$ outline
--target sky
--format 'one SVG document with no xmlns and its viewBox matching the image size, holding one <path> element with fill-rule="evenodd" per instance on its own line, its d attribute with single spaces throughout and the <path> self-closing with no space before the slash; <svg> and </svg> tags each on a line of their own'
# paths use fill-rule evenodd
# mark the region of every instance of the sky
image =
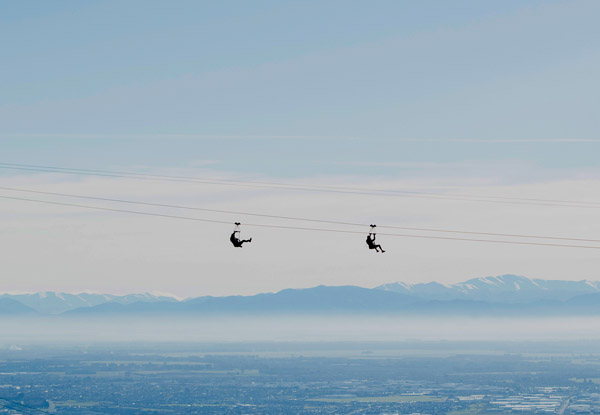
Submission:
<svg viewBox="0 0 600 415">
<path fill-rule="evenodd" d="M 600 56 L 598 16 L 600 3 L 593 1 L 315 1 L 175 1 L 23 1 L 0 5 L 0 38 L 4 39 L 0 67 L 0 162 L 226 179 L 491 196 L 600 202 L 600 114 Z M 364 235 L 243 227 L 243 237 L 254 237 L 251 245 L 235 250 L 227 242 L 232 226 L 0 199 L 0 248 L 3 253 L 0 292 L 51 291 L 125 293 L 150 291 L 182 296 L 248 294 L 297 287 L 352 284 L 369 287 L 394 281 L 451 283 L 481 276 L 511 273 L 546 279 L 599 280 L 600 250 L 481 243 L 379 236 L 387 252 L 381 256 L 365 248 Z M 600 239 L 598 208 L 332 193 L 74 175 L 11 169 L 0 166 L 0 187 L 5 187 L 273 215 L 411 227 Z M 161 208 L 135 207 L 146 212 L 269 225 L 307 226 L 300 222 Z M 84 201 L 39 194 L 38 199 L 76 204 Z M 96 206 L 130 209 L 114 202 L 86 201 Z M 0 196 L 27 197 L 16 191 L 0 190 Z"/>
</svg>

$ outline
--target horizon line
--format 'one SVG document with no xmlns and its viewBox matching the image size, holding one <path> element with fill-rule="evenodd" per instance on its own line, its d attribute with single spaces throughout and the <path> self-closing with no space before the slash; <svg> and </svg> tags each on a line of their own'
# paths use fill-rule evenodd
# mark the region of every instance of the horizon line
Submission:
<svg viewBox="0 0 600 415">
<path fill-rule="evenodd" d="M 411 287 L 416 285 L 425 284 L 436 283 L 448 288 L 454 285 L 458 285 L 466 283 L 473 280 L 484 280 L 490 278 L 496 278 L 509 276 L 521 278 L 532 281 L 556 281 L 586 283 L 596 283 L 600 284 L 600 280 L 583 279 L 579 280 L 552 279 L 534 278 L 513 274 L 504 274 L 494 276 L 490 275 L 482 277 L 477 277 L 453 283 L 444 283 L 433 280 L 415 283 L 406 283 L 402 281 L 395 281 L 381 284 L 371 287 L 367 287 L 353 284 L 327 285 L 322 284 L 306 287 L 288 287 L 271 291 L 262 291 L 252 294 L 205 295 L 184 297 L 174 294 L 160 291 L 130 292 L 123 294 L 116 294 L 91 290 L 73 291 L 52 291 L 48 290 L 38 291 L 24 291 L 18 290 L 4 291 L 0 291 L 0 296 L 11 295 L 24 295 L 47 294 L 49 293 L 56 294 L 81 295 L 79 294 L 102 295 L 121 297 L 131 295 L 151 295 L 157 297 L 169 297 L 179 301 L 183 301 L 203 297 L 223 297 L 240 296 L 244 297 L 265 294 L 275 294 L 285 290 L 306 290 L 321 287 L 354 287 L 368 289 L 377 289 L 384 286 L 394 284 L 400 284 Z"/>
</svg>

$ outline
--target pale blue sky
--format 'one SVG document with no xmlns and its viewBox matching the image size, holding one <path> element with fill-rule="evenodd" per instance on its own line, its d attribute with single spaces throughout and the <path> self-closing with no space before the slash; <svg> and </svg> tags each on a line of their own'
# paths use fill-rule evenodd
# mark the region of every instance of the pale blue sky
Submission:
<svg viewBox="0 0 600 415">
<path fill-rule="evenodd" d="M 600 202 L 600 78 L 600 2 L 593 0 L 555 1 L 468 0 L 312 1 L 43 1 L 1 1 L 0 7 L 0 162 L 300 183 L 472 194 L 476 195 Z M 3 199 L 0 203 L 0 250 L 3 254 L 0 291 L 81 290 L 120 293 L 153 290 L 187 296 L 255 293 L 291 287 L 354 284 L 368 287 L 390 282 L 456 282 L 475 277 L 510 273 L 549 279 L 598 279 L 598 251 L 438 240 L 377 237 L 389 253 L 377 255 L 365 248 L 363 235 L 326 234 L 267 228 L 244 229 L 244 235 L 254 237 L 250 247 L 234 251 L 229 242 L 230 225 L 186 222 Z M 235 211 L 393 226 L 599 239 L 598 209 L 412 198 L 388 198 L 78 176 L 0 169 L 0 186 Z M 196 212 L 200 218 L 251 223 L 248 216 Z M 0 195 L 23 198 L 23 193 L 4 189 Z M 159 208 L 151 210 L 170 215 L 183 212 Z M 65 197 L 38 196 L 63 203 Z M 97 201 L 115 208 L 123 205 Z"/>
<path fill-rule="evenodd" d="M 600 144 L 587 142 L 547 143 L 547 139 L 599 139 L 600 84 L 599 3 L 595 1 L 502 1 L 317 1 L 228 1 L 224 2 L 166 1 L 32 1 L 4 2 L 0 16 L 0 37 L 4 39 L 0 72 L 0 136 L 3 159 L 16 162 L 51 162 L 79 167 L 128 166 L 188 167 L 198 160 L 214 160 L 218 169 L 286 176 L 318 174 L 405 174 L 395 163 L 517 160 L 547 167 L 595 167 Z M 462 140 L 501 140 L 497 143 L 401 141 L 408 139 Z M 503 140 L 543 140 L 539 143 L 507 143 Z M 174 134 L 192 135 L 178 140 L 163 136 Z"/>
</svg>

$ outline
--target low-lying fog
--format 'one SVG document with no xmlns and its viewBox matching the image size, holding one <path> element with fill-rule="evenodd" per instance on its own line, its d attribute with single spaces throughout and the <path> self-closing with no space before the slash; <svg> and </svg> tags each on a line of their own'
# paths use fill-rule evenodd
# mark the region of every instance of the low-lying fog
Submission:
<svg viewBox="0 0 600 415">
<path fill-rule="evenodd" d="M 511 341 L 530 340 L 558 341 L 565 340 L 589 340 L 600 339 L 600 317 L 539 318 L 417 318 L 396 316 L 378 317 L 355 316 L 341 317 L 320 316 L 306 317 L 291 316 L 271 317 L 200 317 L 193 318 L 68 318 L 52 317 L 20 318 L 0 317 L 0 344 L 30 344 L 37 343 L 52 344 L 70 342 L 237 342 L 268 341 L 392 341 L 425 340 L 474 341 L 485 340 Z"/>
</svg>

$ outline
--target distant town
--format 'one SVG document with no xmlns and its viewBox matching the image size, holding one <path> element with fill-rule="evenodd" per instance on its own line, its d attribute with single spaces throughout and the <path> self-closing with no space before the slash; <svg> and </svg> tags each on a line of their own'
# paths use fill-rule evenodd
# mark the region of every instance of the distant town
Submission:
<svg viewBox="0 0 600 415">
<path fill-rule="evenodd" d="M 139 414 L 143 413 L 202 414 L 453 414 L 600 414 L 600 357 L 598 344 L 585 343 L 501 344 L 434 342 L 405 342 L 392 344 L 377 343 L 169 344 L 70 346 L 5 346 L 0 353 L 0 414 Z"/>
</svg>

